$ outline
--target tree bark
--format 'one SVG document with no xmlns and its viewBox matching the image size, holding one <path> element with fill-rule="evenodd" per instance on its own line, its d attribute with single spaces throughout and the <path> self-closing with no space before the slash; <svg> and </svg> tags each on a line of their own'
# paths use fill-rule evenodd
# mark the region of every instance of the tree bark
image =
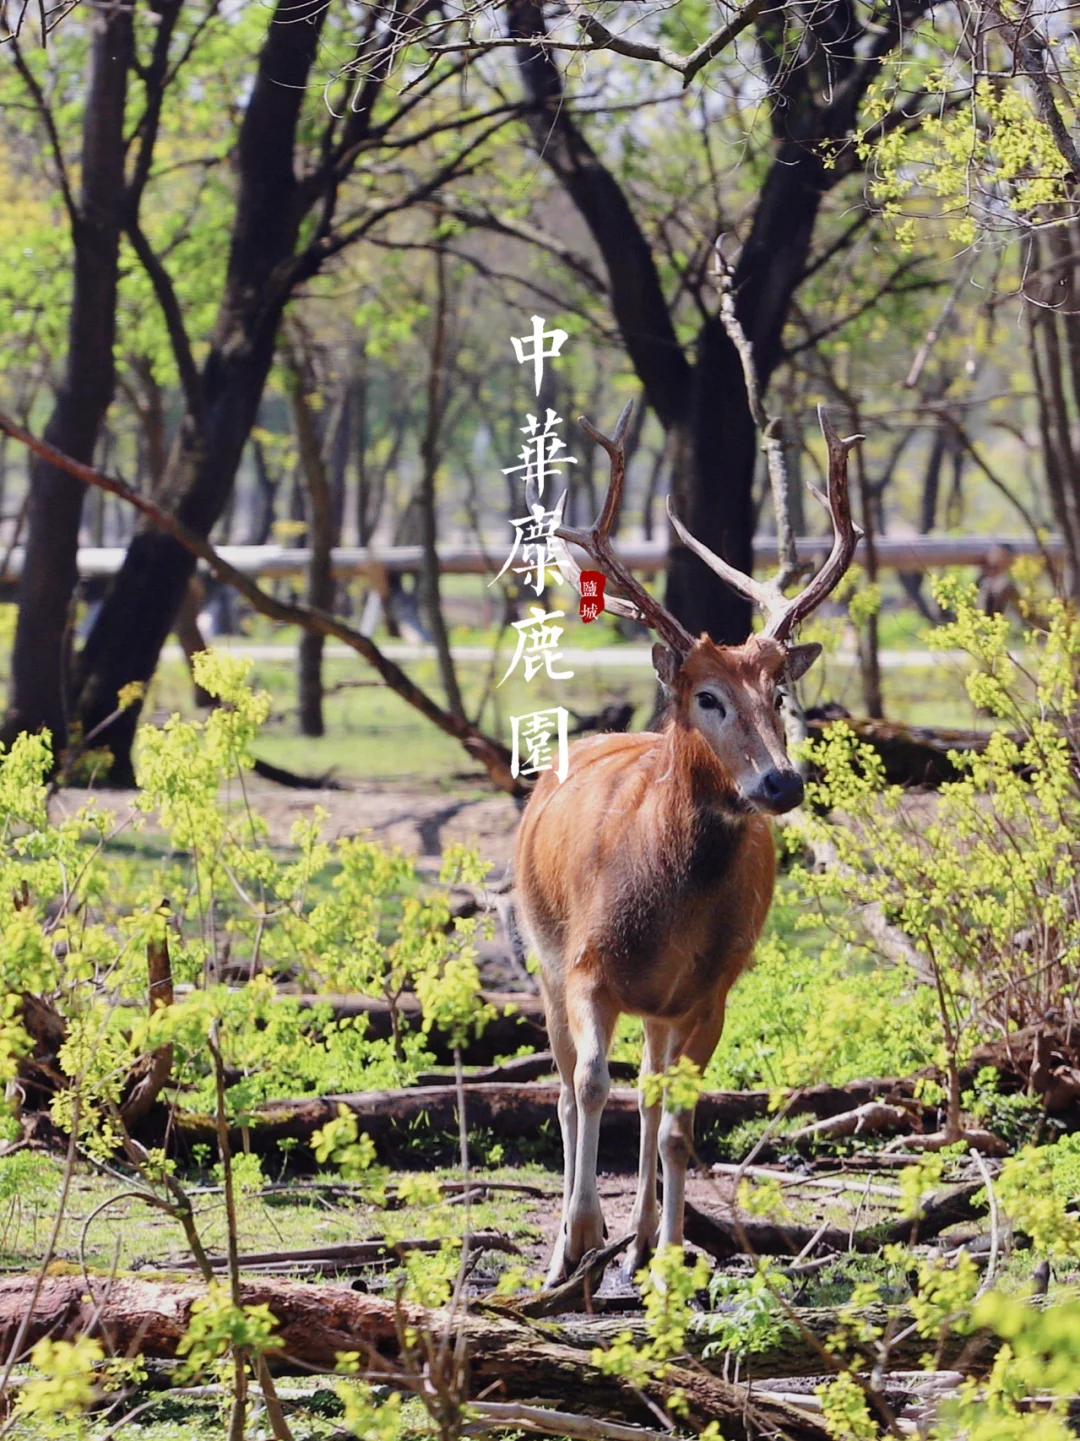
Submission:
<svg viewBox="0 0 1080 1441">
<path fill-rule="evenodd" d="M 224 291 L 210 352 L 198 382 L 203 415 L 185 414 L 169 470 L 157 501 L 205 538 L 223 511 L 256 414 L 274 354 L 278 327 L 289 291 L 280 283 L 280 268 L 293 259 L 304 211 L 294 167 L 295 138 L 326 12 L 322 0 L 304 0 L 299 8 L 280 0 L 261 52 L 255 85 L 242 122 L 237 149 L 239 193 Z M 118 690 L 131 681 L 149 682 L 194 568 L 194 557 L 168 535 L 148 526 L 137 531 L 104 602 L 76 667 L 76 713 L 85 732 L 102 723 L 115 709 Z M 109 782 L 123 786 L 134 783 L 131 749 L 139 708 L 135 705 L 102 730 L 99 741 L 115 755 Z"/>
<path fill-rule="evenodd" d="M 447 314 L 448 306 L 445 251 L 440 244 L 436 251 L 436 302 L 430 350 L 425 423 L 421 443 L 421 476 L 417 494 L 423 562 L 417 581 L 418 601 L 434 643 L 440 675 L 448 709 L 460 719 L 465 719 L 465 711 L 451 650 L 449 634 L 442 607 L 437 541 L 438 537 L 437 482 L 440 465 L 441 433 L 446 408 L 447 354 Z"/>
<path fill-rule="evenodd" d="M 91 464 L 99 433 L 115 389 L 114 357 L 119 245 L 125 201 L 124 118 L 128 76 L 133 54 L 133 10 L 128 5 L 95 10 L 90 17 L 90 58 L 82 138 L 80 198 L 71 222 L 74 255 L 73 285 L 64 376 L 45 433 L 47 441 L 74 458 Z M 11 686 L 4 735 L 8 744 L 19 731 L 49 730 L 56 755 L 66 747 L 68 712 L 65 690 L 69 677 L 72 602 L 78 578 L 76 557 L 85 488 L 71 476 L 36 457 L 31 459 L 25 558 L 18 593 L 18 615 L 12 660 Z"/>
</svg>

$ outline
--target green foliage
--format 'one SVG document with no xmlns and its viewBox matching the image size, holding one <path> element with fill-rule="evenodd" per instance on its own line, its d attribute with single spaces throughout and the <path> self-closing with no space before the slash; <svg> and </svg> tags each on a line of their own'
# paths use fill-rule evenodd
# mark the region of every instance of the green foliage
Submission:
<svg viewBox="0 0 1080 1441">
<path fill-rule="evenodd" d="M 782 1298 L 790 1292 L 790 1284 L 779 1274 L 771 1261 L 759 1259 L 750 1278 L 728 1276 L 718 1272 L 709 1282 L 710 1313 L 696 1321 L 696 1329 L 710 1337 L 702 1352 L 704 1358 L 730 1354 L 740 1359 L 752 1354 L 768 1350 L 797 1330 L 784 1309 Z"/>
<path fill-rule="evenodd" d="M 85 1434 L 83 1418 L 98 1392 L 97 1372 L 106 1355 L 99 1340 L 88 1337 L 80 1337 L 73 1342 L 44 1338 L 36 1343 L 31 1353 L 31 1366 L 40 1374 L 20 1389 L 15 1416 L 33 1424 L 41 1438 L 62 1437 L 68 1441 Z"/>
<path fill-rule="evenodd" d="M 929 196 L 936 214 L 945 216 L 951 240 L 969 245 L 992 215 L 999 225 L 1010 209 L 1017 218 L 1029 218 L 1042 207 L 1066 199 L 1067 166 L 1046 123 L 1035 113 L 1030 95 L 1019 86 L 980 78 L 971 89 L 966 103 L 956 104 L 957 92 L 967 87 L 954 65 L 926 70 L 925 60 L 899 65 L 888 78 L 869 87 L 856 150 L 872 170 L 871 194 L 886 215 L 898 221 L 897 234 L 902 244 L 910 246 L 915 232 L 914 215 L 900 222 L 906 204 Z M 881 122 L 909 87 L 921 88 L 939 103 L 924 108 L 918 125 L 881 129 Z M 992 212 L 982 198 L 992 188 L 996 202 Z"/>
<path fill-rule="evenodd" d="M 955 617 L 928 636 L 933 648 L 963 649 L 974 663 L 965 683 L 973 702 L 1007 723 L 978 755 L 953 757 L 965 774 L 941 788 L 931 818 L 913 816 L 900 789 L 885 784 L 880 758 L 840 722 L 808 749 L 821 777 L 808 788 L 812 807 L 799 829 L 804 841 L 834 847 L 836 862 L 819 871 L 798 870 L 796 881 L 818 915 L 848 947 L 874 948 L 857 917 L 871 905 L 907 940 L 931 984 L 916 1002 L 926 1022 L 928 997 L 936 997 L 934 1024 L 925 1041 L 938 1065 L 955 1075 L 978 1041 L 1025 1024 L 1073 997 L 1080 970 L 1080 913 L 1073 879 L 1080 864 L 1080 786 L 1070 758 L 1074 719 L 1080 705 L 1080 622 L 1058 603 L 1051 603 L 1045 626 L 1025 634 L 1026 669 L 1010 657 L 1008 622 L 980 611 L 974 588 L 951 579 L 935 586 L 937 601 Z M 886 969 L 879 982 L 904 988 L 912 983 L 903 970 Z"/>
<path fill-rule="evenodd" d="M 701 1068 L 684 1054 L 664 1072 L 643 1073 L 640 1081 L 641 1091 L 645 1104 L 650 1106 L 662 1103 L 665 1110 L 676 1113 L 693 1109 L 696 1105 L 703 1086 Z"/>
<path fill-rule="evenodd" d="M 375 1159 L 375 1145 L 366 1133 L 360 1134 L 356 1116 L 343 1104 L 339 1103 L 337 1117 L 312 1133 L 311 1145 L 319 1164 L 332 1163 L 346 1179 L 356 1180 L 371 1169 Z"/>
<path fill-rule="evenodd" d="M 866 1075 L 904 1075 L 934 1060 L 934 1045 L 927 1029 L 933 1015 L 933 998 L 912 986 L 909 977 L 898 969 L 871 969 L 849 943 L 821 934 L 821 911 L 794 907 L 791 896 L 798 894 L 801 876 L 792 881 L 782 880 L 777 905 L 791 920 L 789 930 L 772 929 L 759 944 L 752 969 L 740 979 L 727 1015 L 723 1038 L 704 1075 L 706 1088 L 791 1088 L 828 1079 L 838 1084 Z M 817 931 L 804 944 L 797 932 L 801 929 Z"/>
<path fill-rule="evenodd" d="M 177 1345 L 177 1354 L 186 1358 L 180 1370 L 181 1377 L 186 1380 L 200 1376 L 231 1350 L 241 1349 L 249 1354 L 260 1355 L 275 1345 L 276 1321 L 267 1305 L 234 1305 L 226 1286 L 211 1281 L 206 1295 L 198 1298 L 192 1303 L 190 1320 L 186 1332 Z"/>
<path fill-rule="evenodd" d="M 462 1038 L 482 1027 L 489 1013 L 480 1005 L 473 942 L 486 922 L 454 920 L 446 892 L 425 885 L 410 859 L 365 840 L 322 841 L 320 813 L 296 823 L 292 856 L 284 862 L 265 845 L 266 827 L 248 802 L 243 778 L 251 763 L 251 744 L 269 709 L 268 697 L 247 685 L 248 663 L 209 652 L 198 658 L 198 679 L 221 703 L 204 719 L 141 728 L 138 745 L 139 811 L 154 814 L 171 850 L 157 865 L 129 876 L 109 851 L 116 838 L 112 818 L 90 805 L 55 825 L 45 815 L 46 777 L 52 760 L 46 737 L 24 735 L 0 759 L 0 897 L 0 1075 L 11 1079 L 30 1044 L 22 1019 L 22 995 L 39 996 L 62 1017 L 67 1031 L 59 1059 L 71 1086 L 58 1092 L 52 1110 L 58 1125 L 71 1126 L 77 1097 L 83 1143 L 103 1158 L 118 1145 L 124 1085 L 140 1055 L 171 1047 L 173 1075 L 188 1109 L 213 1110 L 215 1087 L 206 1038 L 217 1027 L 224 1062 L 236 1075 L 227 1093 L 230 1119 L 238 1120 L 268 1096 L 352 1090 L 400 1083 L 432 1060 L 425 1041 L 433 1023 Z M 383 996 L 395 1007 L 403 991 L 417 989 L 424 1009 L 424 1032 L 398 1026 L 390 1041 L 368 1041 L 363 1023 L 331 1020 L 328 1008 L 305 1010 L 278 993 L 262 966 L 297 965 L 313 991 L 350 989 Z M 145 1010 L 146 950 L 166 944 L 177 993 L 171 1003 Z M 216 980 L 222 955 L 252 962 L 252 980 L 231 988 Z M 460 852 L 448 857 L 447 882 L 483 875 L 477 859 Z M 241 1185 L 258 1180 L 237 1172 Z"/>
</svg>

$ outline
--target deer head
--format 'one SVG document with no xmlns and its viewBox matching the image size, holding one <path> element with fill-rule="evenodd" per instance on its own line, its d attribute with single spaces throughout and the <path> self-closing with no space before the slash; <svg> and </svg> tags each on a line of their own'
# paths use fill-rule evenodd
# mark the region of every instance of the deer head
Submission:
<svg viewBox="0 0 1080 1441">
<path fill-rule="evenodd" d="M 849 567 L 861 532 L 853 523 L 847 488 L 847 454 L 860 437 L 839 438 L 821 407 L 819 417 L 829 456 L 827 496 L 810 487 L 830 514 L 833 526 L 833 547 L 823 567 L 795 597 L 786 598 L 776 581 L 758 582 L 728 564 L 692 536 L 675 515 L 669 497 L 668 514 L 681 541 L 727 583 L 758 605 L 767 616 L 763 630 L 738 646 L 717 646 L 706 634 L 696 639 L 637 582 L 613 551 L 609 534 L 620 504 L 625 470 L 625 433 L 633 404 L 627 403 L 611 438 L 603 436 L 583 417 L 580 424 L 606 450 L 611 462 L 610 483 L 599 518 L 589 530 L 558 526 L 554 548 L 561 573 L 580 593 L 580 569 L 566 545 L 576 545 L 590 556 L 620 594 L 608 597 L 607 608 L 656 630 L 662 641 L 653 647 L 653 667 L 671 705 L 671 723 L 677 728 L 694 730 L 707 742 L 729 779 L 736 808 L 780 814 L 802 803 L 803 782 L 787 753 L 782 707 L 787 688 L 800 678 L 821 653 L 820 644 L 791 644 L 792 631 L 831 594 Z"/>
</svg>

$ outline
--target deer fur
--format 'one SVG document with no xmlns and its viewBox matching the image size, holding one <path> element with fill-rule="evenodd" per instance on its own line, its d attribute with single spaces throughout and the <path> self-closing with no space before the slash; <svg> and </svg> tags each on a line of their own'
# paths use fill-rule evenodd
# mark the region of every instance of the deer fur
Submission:
<svg viewBox="0 0 1080 1441">
<path fill-rule="evenodd" d="M 604 735 L 574 744 L 565 781 L 544 774 L 527 805 L 518 837 L 515 866 L 521 913 L 539 959 L 550 1040 L 561 1079 L 559 1114 L 564 1150 L 563 1222 L 547 1279 L 552 1285 L 587 1252 L 603 1244 L 604 1224 L 595 1181 L 600 1116 L 610 1087 L 606 1054 L 620 1013 L 642 1016 L 645 1032 L 643 1072 L 664 1072 L 683 1054 L 704 1070 L 721 1035 L 728 992 L 748 964 L 770 907 L 776 870 L 769 814 L 790 808 L 802 799 L 802 782 L 787 756 L 779 703 L 783 684 L 795 680 L 821 651 L 817 645 L 793 648 L 764 637 L 725 649 L 702 637 L 683 660 L 658 644 L 653 659 L 670 701 L 668 717 L 660 732 Z M 641 1101 L 641 1153 L 629 1267 L 632 1275 L 657 1245 L 682 1244 L 685 1175 L 692 1145 L 692 1112 L 669 1112 Z M 657 1212 L 656 1177 L 658 1157 L 664 1176 L 663 1216 Z"/>
<path fill-rule="evenodd" d="M 847 454 L 860 437 L 839 438 L 822 407 L 818 410 L 828 455 L 827 493 L 813 492 L 831 515 L 834 541 L 824 564 L 794 598 L 784 594 L 799 568 L 790 557 L 768 583 L 739 571 L 685 529 L 668 501 L 668 514 L 680 541 L 709 568 L 765 612 L 764 630 L 741 645 L 722 647 L 703 635 L 696 641 L 622 563 L 610 540 L 625 478 L 625 436 L 632 408 L 628 402 L 610 439 L 582 418 L 581 425 L 610 458 L 609 487 L 597 521 L 588 530 L 563 526 L 561 500 L 552 545 L 562 577 L 581 590 L 581 569 L 568 546 L 585 551 L 615 587 L 606 608 L 656 630 L 664 642 L 653 647 L 654 668 L 669 700 L 668 717 L 659 733 L 601 736 L 572 746 L 563 782 L 551 771 L 542 775 L 528 803 L 516 841 L 515 870 L 521 914 L 539 959 L 549 1035 L 561 1081 L 558 1109 L 564 1152 L 563 1216 L 547 1278 L 552 1286 L 605 1236 L 596 1178 L 600 1120 L 610 1085 L 607 1055 L 619 1014 L 641 1015 L 644 1025 L 643 1074 L 665 1072 L 683 1055 L 704 1071 L 721 1035 L 728 993 L 749 962 L 770 907 L 776 864 L 768 817 L 800 805 L 804 786 L 787 753 L 781 714 L 785 686 L 796 682 L 821 652 L 820 645 L 791 645 L 792 632 L 828 597 L 850 566 L 860 534 L 851 516 L 846 473 Z M 692 1149 L 693 1115 L 646 1104 L 642 1096 L 640 1161 L 629 1268 L 632 1276 L 655 1247 L 682 1244 L 686 1168 Z M 664 1182 L 662 1215 L 657 1209 L 657 1158 Z"/>
</svg>

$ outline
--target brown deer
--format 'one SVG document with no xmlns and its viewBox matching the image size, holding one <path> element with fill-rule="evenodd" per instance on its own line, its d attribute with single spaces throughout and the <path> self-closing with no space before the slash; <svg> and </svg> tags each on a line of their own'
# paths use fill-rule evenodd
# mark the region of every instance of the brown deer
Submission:
<svg viewBox="0 0 1080 1441">
<path fill-rule="evenodd" d="M 621 1012 L 644 1019 L 643 1073 L 664 1072 L 684 1055 L 704 1071 L 721 1035 L 728 992 L 749 961 L 770 907 L 776 865 L 769 816 L 790 811 L 803 799 L 803 781 L 787 755 L 781 709 L 785 692 L 821 654 L 819 644 L 789 645 L 793 629 L 829 595 L 851 563 L 859 533 L 852 522 L 846 480 L 846 454 L 859 437 L 841 440 L 821 413 L 829 456 L 827 499 L 834 530 L 832 550 L 822 569 L 795 598 L 785 599 L 777 583 L 758 583 L 730 566 L 689 534 L 667 506 L 680 539 L 722 578 L 765 609 L 765 629 L 738 646 L 717 646 L 705 634 L 696 640 L 636 581 L 611 550 L 610 530 L 621 500 L 628 405 L 611 440 L 581 423 L 611 457 L 611 479 L 601 514 L 591 530 L 557 529 L 560 570 L 580 589 L 578 568 L 564 542 L 585 550 L 623 596 L 609 597 L 608 608 L 651 627 L 663 640 L 653 647 L 653 665 L 670 707 L 659 732 L 600 735 L 572 745 L 565 780 L 544 773 L 528 802 L 516 841 L 515 878 L 522 916 L 539 958 L 549 1037 L 562 1083 L 558 1108 L 564 1153 L 563 1220 L 546 1281 L 552 1286 L 603 1240 L 605 1229 L 595 1177 L 601 1115 L 610 1087 L 607 1054 Z M 641 1098 L 640 1163 L 628 1268 L 632 1276 L 656 1247 L 682 1243 L 685 1177 L 692 1146 L 693 1115 L 646 1104 Z M 657 1205 L 657 1157 L 664 1173 L 662 1216 Z"/>
</svg>

